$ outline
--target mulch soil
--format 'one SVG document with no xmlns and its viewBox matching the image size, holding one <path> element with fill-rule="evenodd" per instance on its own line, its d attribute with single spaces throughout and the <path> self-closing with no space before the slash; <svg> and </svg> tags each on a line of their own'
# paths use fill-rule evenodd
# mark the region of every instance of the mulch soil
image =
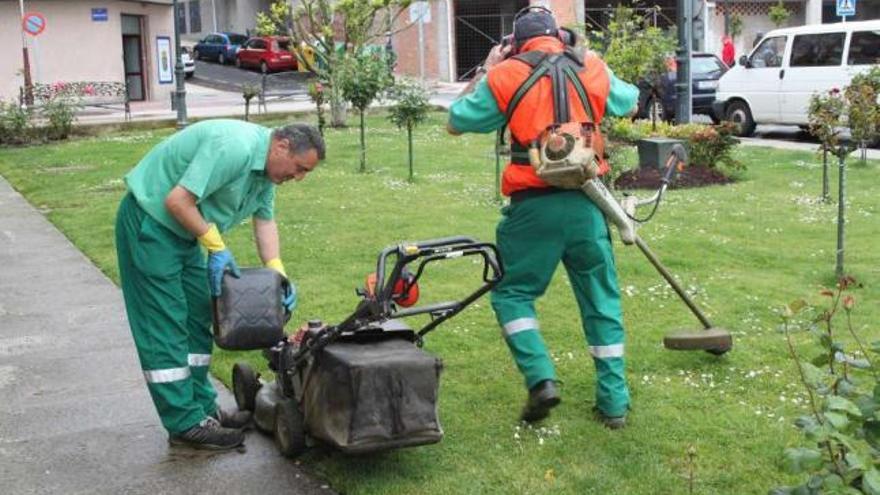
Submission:
<svg viewBox="0 0 880 495">
<path fill-rule="evenodd" d="M 688 166 L 678 174 L 669 187 L 670 189 L 700 187 L 726 184 L 735 182 L 717 170 L 706 167 L 694 166 Z M 637 168 L 626 172 L 616 179 L 614 184 L 616 189 L 658 189 L 661 185 L 661 179 L 660 170 L 655 168 Z"/>
</svg>

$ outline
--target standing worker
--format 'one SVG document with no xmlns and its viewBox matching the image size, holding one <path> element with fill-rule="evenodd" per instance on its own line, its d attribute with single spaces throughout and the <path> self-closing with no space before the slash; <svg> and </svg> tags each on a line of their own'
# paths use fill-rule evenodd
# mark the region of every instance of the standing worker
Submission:
<svg viewBox="0 0 880 495">
<path fill-rule="evenodd" d="M 503 170 L 502 193 L 510 198 L 510 205 L 503 208 L 496 233 L 497 244 L 505 265 L 505 276 L 492 291 L 492 305 L 506 341 L 528 388 L 528 398 L 520 419 L 529 422 L 541 420 L 560 402 L 555 371 L 541 334 L 534 301 L 544 293 L 561 259 L 566 270 L 580 310 L 583 328 L 597 372 L 596 417 L 606 426 L 613 429 L 624 427 L 630 401 L 624 368 L 624 334 L 619 291 L 609 232 L 603 213 L 581 190 L 550 187 L 530 164 L 528 148 L 555 121 L 557 112 L 569 112 L 572 121 L 594 124 L 596 130 L 605 112 L 619 117 L 634 113 L 638 97 L 637 88 L 616 78 L 595 53 L 578 54 L 563 42 L 573 43 L 572 33 L 558 29 L 552 13 L 544 7 L 526 7 L 514 19 L 512 42 L 495 46 L 474 78 L 450 108 L 448 130 L 452 135 L 468 132 L 490 133 L 508 124 L 511 134 L 511 163 Z M 551 73 L 569 66 L 552 66 L 541 78 L 533 75 L 543 66 L 528 63 L 523 59 L 558 60 L 563 56 L 578 60 L 577 78 L 583 88 L 567 83 L 567 99 L 555 109 Z M 608 171 L 600 152 L 600 174 Z"/>
<path fill-rule="evenodd" d="M 213 343 L 211 331 L 212 313 L 210 296 L 220 296 L 222 276 L 227 269 L 236 277 L 239 269 L 220 235 L 251 216 L 257 250 L 263 263 L 286 278 L 274 215 L 275 186 L 291 179 L 301 181 L 325 156 L 324 142 L 316 129 L 306 124 L 291 124 L 274 130 L 237 120 L 209 120 L 192 125 L 156 145 L 125 178 L 128 190 L 119 207 L 116 223 L 116 243 L 121 282 L 128 318 L 147 385 L 171 444 L 218 450 L 239 447 L 245 438 L 241 430 L 251 419 L 247 412 L 227 413 L 218 408 L 208 372 Z M 291 311 L 295 304 L 295 292 L 289 291 L 282 302 Z M 207 249 L 207 263 L 201 248 Z"/>
</svg>

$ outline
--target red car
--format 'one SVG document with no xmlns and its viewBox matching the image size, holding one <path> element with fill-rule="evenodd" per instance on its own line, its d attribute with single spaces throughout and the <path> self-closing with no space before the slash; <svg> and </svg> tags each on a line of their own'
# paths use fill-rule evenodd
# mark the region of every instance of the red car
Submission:
<svg viewBox="0 0 880 495">
<path fill-rule="evenodd" d="M 237 67 L 243 68 L 247 67 L 258 68 L 264 73 L 283 70 L 297 70 L 297 58 L 291 51 L 289 37 L 267 36 L 251 38 L 241 47 L 237 53 L 235 62 Z"/>
</svg>

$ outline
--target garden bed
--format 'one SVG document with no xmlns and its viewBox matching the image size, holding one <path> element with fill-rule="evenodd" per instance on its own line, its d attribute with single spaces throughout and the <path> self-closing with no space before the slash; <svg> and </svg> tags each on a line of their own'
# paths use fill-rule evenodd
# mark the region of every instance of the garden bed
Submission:
<svg viewBox="0 0 880 495">
<path fill-rule="evenodd" d="M 728 184 L 735 181 L 718 170 L 707 167 L 697 166 L 689 166 L 679 173 L 670 185 L 670 189 L 701 187 Z M 637 168 L 621 174 L 614 182 L 615 188 L 624 190 L 629 189 L 656 189 L 660 187 L 662 178 L 659 169 L 653 168 Z"/>
</svg>

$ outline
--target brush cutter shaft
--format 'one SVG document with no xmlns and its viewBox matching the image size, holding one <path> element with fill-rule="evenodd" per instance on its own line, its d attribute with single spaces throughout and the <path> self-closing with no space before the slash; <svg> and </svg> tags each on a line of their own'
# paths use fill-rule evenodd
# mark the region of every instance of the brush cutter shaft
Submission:
<svg viewBox="0 0 880 495">
<path fill-rule="evenodd" d="M 651 263 L 675 291 L 696 317 L 698 318 L 705 329 L 710 329 L 712 325 L 708 319 L 694 303 L 679 284 L 662 264 L 642 239 L 637 234 L 634 240 L 636 245 L 648 259 Z"/>
<path fill-rule="evenodd" d="M 633 244 L 637 236 L 633 222 L 626 213 L 624 209 L 616 199 L 599 179 L 592 179 L 585 182 L 582 186 L 582 190 L 617 228 L 624 244 L 629 245 Z"/>
</svg>

